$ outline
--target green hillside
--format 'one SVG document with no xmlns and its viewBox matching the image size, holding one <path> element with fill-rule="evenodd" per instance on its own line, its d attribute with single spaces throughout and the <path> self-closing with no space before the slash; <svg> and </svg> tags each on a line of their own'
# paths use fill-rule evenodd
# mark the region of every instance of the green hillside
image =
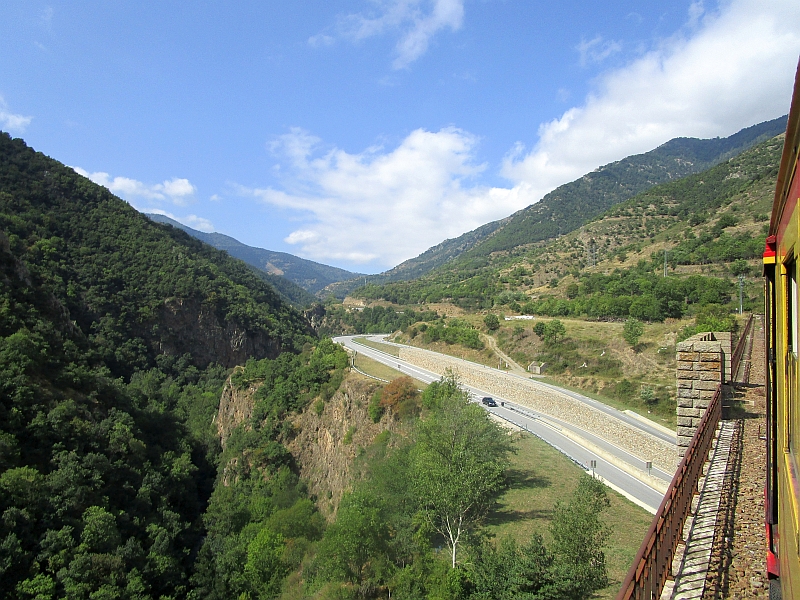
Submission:
<svg viewBox="0 0 800 600">
<path fill-rule="evenodd" d="M 677 180 L 705 170 L 738 154 L 754 145 L 784 132 L 786 116 L 746 128 L 729 137 L 709 139 L 676 138 L 651 151 L 603 166 L 573 182 L 563 185 L 544 196 L 542 200 L 504 219 L 484 225 L 477 229 L 442 243 L 384 273 L 369 277 L 369 283 L 378 285 L 391 282 L 413 280 L 439 269 L 455 272 L 485 265 L 492 254 L 498 252 L 515 252 L 522 248 L 567 234 L 583 224 L 602 214 L 611 207 L 656 185 Z M 358 280 L 332 285 L 339 296 L 351 292 L 359 286 Z"/>
<path fill-rule="evenodd" d="M 331 365 L 343 363 L 344 354 L 329 342 L 317 346 L 305 319 L 241 262 L 173 228 L 153 223 L 98 185 L 3 133 L 0 137 L 0 515 L 0 598 L 184 598 L 199 584 L 195 559 L 208 534 L 207 507 L 214 485 L 220 449 L 214 419 L 228 368 L 258 358 L 284 379 L 280 400 L 267 407 L 277 427 L 286 411 L 309 401 L 332 376 Z M 268 488 L 254 494 L 264 500 L 298 486 L 284 476 L 281 489 Z M 277 473 L 289 454 L 273 451 L 274 465 L 265 460 L 262 473 Z M 279 431 L 264 427 L 255 441 L 262 445 L 275 444 Z M 295 499 L 306 498 L 298 487 Z"/>
<path fill-rule="evenodd" d="M 763 248 L 763 227 L 767 220 L 782 143 L 781 135 L 760 144 L 701 173 L 655 187 L 613 207 L 602 216 L 556 240 L 518 246 L 506 251 L 496 251 L 486 258 L 465 256 L 419 280 L 363 287 L 354 294 L 367 299 L 382 299 L 401 304 L 452 302 L 464 308 L 474 309 L 506 306 L 512 311 L 554 316 L 629 317 L 632 304 L 636 317 L 651 320 L 679 316 L 691 309 L 692 299 L 716 291 L 714 296 L 701 301 L 725 304 L 732 299 L 734 275 L 748 271 L 747 261 L 756 259 Z M 669 277 L 663 278 L 663 251 L 667 250 Z"/>
<path fill-rule="evenodd" d="M 285 301 L 298 308 L 304 308 L 309 306 L 318 301 L 318 298 L 300 286 L 282 276 L 266 273 L 253 267 L 258 277 L 270 284 L 281 296 Z"/>
<path fill-rule="evenodd" d="M 432 385 L 421 398 L 414 384 L 378 390 L 355 384 L 337 395 L 348 361 L 345 351 L 329 339 L 314 340 L 303 318 L 242 263 L 172 227 L 153 223 L 107 191 L 3 133 L 0 137 L 0 557 L 0 599 L 208 599 L 297 597 L 342 599 L 438 597 L 455 583 L 464 591 L 442 597 L 485 598 L 495 589 L 540 590 L 548 597 L 582 598 L 609 583 L 602 549 L 606 536 L 598 516 L 611 504 L 602 485 L 574 469 L 567 505 L 539 524 L 553 539 L 536 536 L 520 546 L 504 544 L 499 551 L 480 542 L 485 517 L 503 491 L 512 439 L 452 381 Z M 316 504 L 329 506 L 331 497 L 312 498 L 290 446 L 306 420 L 311 438 L 344 426 L 349 412 L 364 416 L 350 424 L 341 442 L 329 443 L 330 478 L 346 486 L 333 523 L 326 523 Z M 593 546 L 594 570 L 577 569 L 578 554 L 564 544 L 577 514 L 581 547 Z M 469 537 L 455 537 L 447 554 L 436 551 L 454 505 Z M 339 458 L 356 437 L 360 444 L 352 477 Z M 449 446 L 459 469 L 439 452 Z M 355 424 L 375 432 L 365 438 Z M 438 482 L 450 477 L 444 496 Z"/>
<path fill-rule="evenodd" d="M 231 237 L 220 233 L 207 233 L 193 229 L 162 215 L 148 214 L 147 216 L 155 221 L 171 225 L 216 248 L 222 250 L 252 266 L 269 276 L 268 281 L 283 293 L 292 298 L 302 299 L 302 296 L 281 282 L 277 277 L 282 277 L 312 294 L 316 294 L 331 284 L 360 277 L 360 274 L 297 257 L 287 253 L 272 251 L 246 245 Z M 308 304 L 301 300 L 300 304 Z"/>
<path fill-rule="evenodd" d="M 755 144 L 785 132 L 786 116 L 747 128 L 729 137 L 704 140 L 689 138 L 676 138 L 647 153 L 633 156 L 605 166 L 553 191 L 536 204 L 512 216 L 508 223 L 488 239 L 465 254 L 464 260 L 487 256 L 494 252 L 510 250 L 519 246 L 554 238 L 569 232 L 615 205 L 655 185 L 672 181 L 700 172 L 741 152 Z"/>
</svg>

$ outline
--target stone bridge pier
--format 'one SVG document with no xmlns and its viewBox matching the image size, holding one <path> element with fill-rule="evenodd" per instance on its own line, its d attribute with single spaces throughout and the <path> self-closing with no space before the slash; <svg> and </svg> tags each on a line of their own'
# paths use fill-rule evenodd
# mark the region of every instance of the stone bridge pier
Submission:
<svg viewBox="0 0 800 600">
<path fill-rule="evenodd" d="M 731 381 L 731 363 L 732 341 L 730 332 L 710 332 L 697 334 L 677 344 L 677 376 L 676 380 L 677 398 L 677 447 L 679 458 L 683 457 L 712 398 L 720 383 L 727 383 Z"/>
</svg>

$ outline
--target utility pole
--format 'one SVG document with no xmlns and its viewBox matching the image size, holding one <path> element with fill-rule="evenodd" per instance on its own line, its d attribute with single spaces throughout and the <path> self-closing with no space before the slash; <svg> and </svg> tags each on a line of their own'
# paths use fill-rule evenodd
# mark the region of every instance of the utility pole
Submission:
<svg viewBox="0 0 800 600">
<path fill-rule="evenodd" d="M 743 289 L 745 277 L 743 274 L 739 276 L 739 315 L 743 314 Z"/>
</svg>

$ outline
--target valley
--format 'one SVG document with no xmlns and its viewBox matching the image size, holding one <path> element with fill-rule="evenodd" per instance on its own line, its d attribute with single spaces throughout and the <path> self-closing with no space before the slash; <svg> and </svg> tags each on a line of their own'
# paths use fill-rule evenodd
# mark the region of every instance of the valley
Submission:
<svg viewBox="0 0 800 600">
<path fill-rule="evenodd" d="M 0 135 L 0 392 L 0 513 L 0 598 L 279 598 L 283 599 L 486 598 L 505 585 L 562 598 L 612 597 L 675 468 L 675 355 L 677 342 L 698 331 L 738 331 L 738 290 L 745 313 L 760 306 L 757 267 L 782 138 L 780 118 L 721 140 L 674 140 L 658 149 L 603 167 L 507 218 L 445 242 L 381 275 L 366 276 L 249 246 L 219 234 L 204 234 L 158 216 L 146 217 L 108 191 L 7 134 Z M 585 536 L 578 547 L 566 543 L 578 529 Z M 475 402 L 493 396 L 498 407 Z"/>
<path fill-rule="evenodd" d="M 478 368 L 468 361 L 448 359 L 435 353 L 428 355 L 410 352 L 400 346 L 400 355 L 396 357 L 382 350 L 365 346 L 358 337 L 333 338 L 355 353 L 359 352 L 428 384 L 438 380 L 449 371 L 455 373 L 475 402 L 486 396 L 492 396 L 500 405 L 486 409 L 513 427 L 533 434 L 558 449 L 587 470 L 593 459 L 597 464 L 596 473 L 616 489 L 647 510 L 654 513 L 666 487 L 672 477 L 677 460 L 674 436 L 585 397 L 534 381 L 525 381 L 496 369 Z M 659 465 L 649 475 L 644 468 L 648 459 Z"/>
</svg>

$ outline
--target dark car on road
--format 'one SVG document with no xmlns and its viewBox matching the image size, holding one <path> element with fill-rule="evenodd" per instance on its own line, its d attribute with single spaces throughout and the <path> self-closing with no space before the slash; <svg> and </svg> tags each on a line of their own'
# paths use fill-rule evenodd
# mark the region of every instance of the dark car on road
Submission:
<svg viewBox="0 0 800 600">
<path fill-rule="evenodd" d="M 482 403 L 487 406 L 494 407 L 498 406 L 497 405 L 495 401 L 492 397 L 483 397 L 482 399 Z"/>
</svg>

